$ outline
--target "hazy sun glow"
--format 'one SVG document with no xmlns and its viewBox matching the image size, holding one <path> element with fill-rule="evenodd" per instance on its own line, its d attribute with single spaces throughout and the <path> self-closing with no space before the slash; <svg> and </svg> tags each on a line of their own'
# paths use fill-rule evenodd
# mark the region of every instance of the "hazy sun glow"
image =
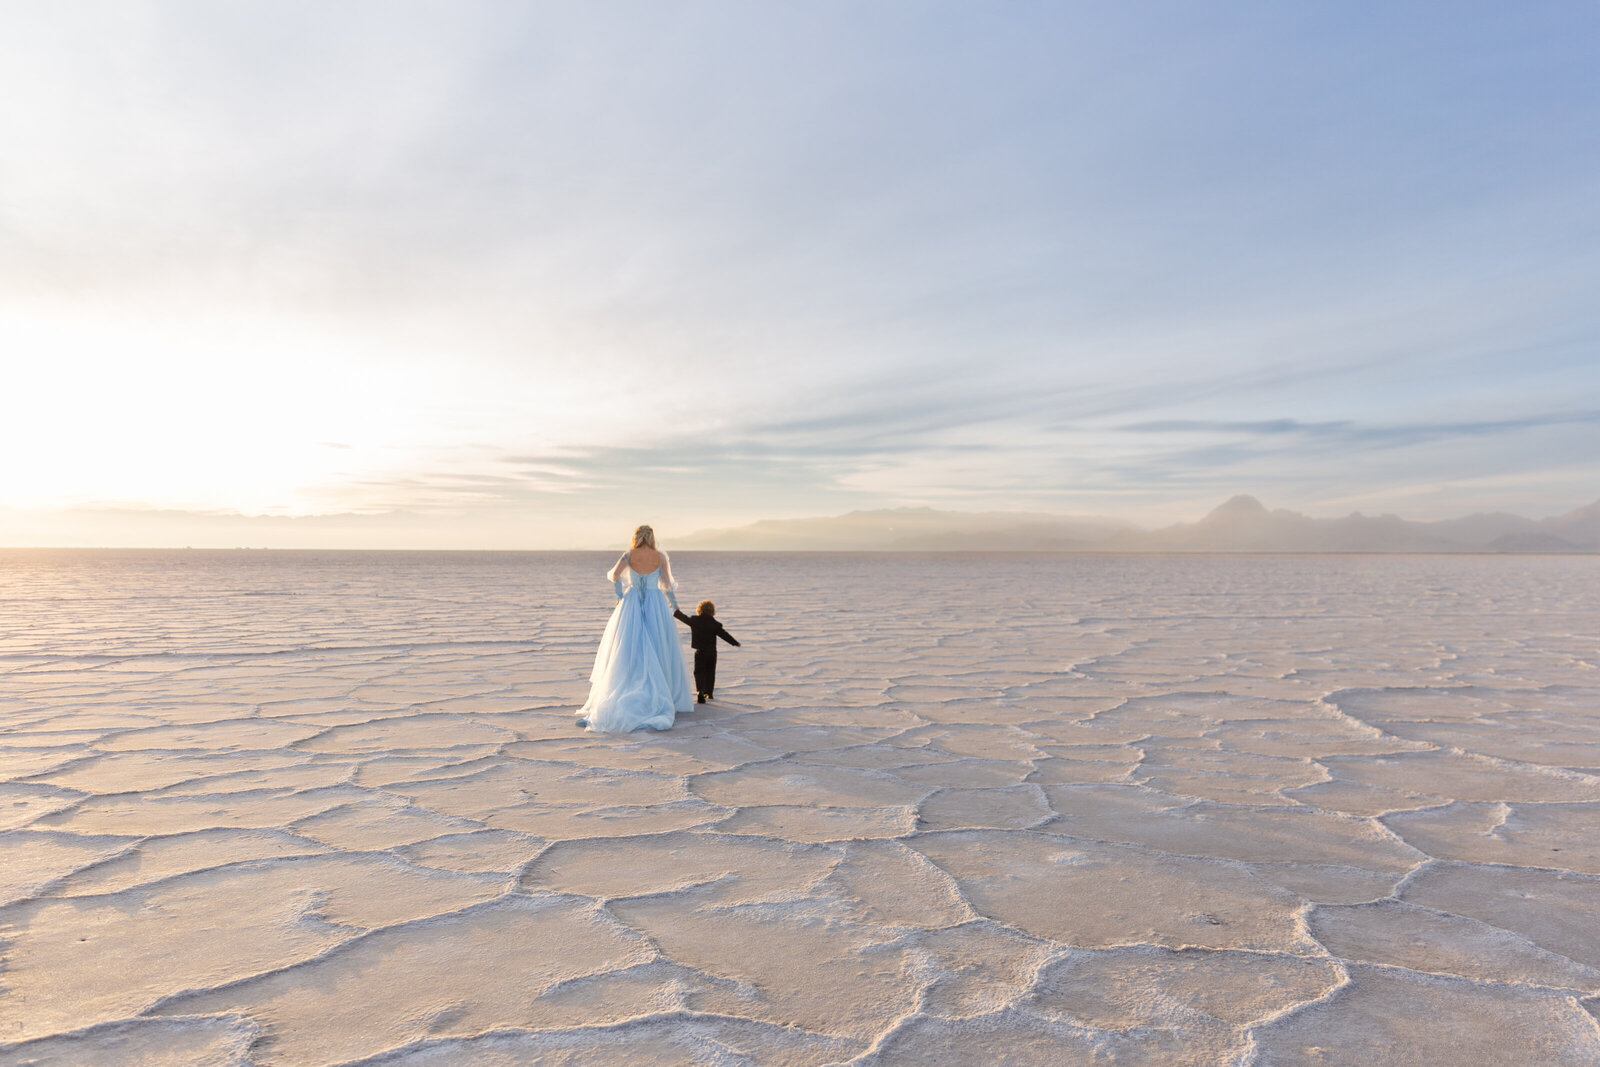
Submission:
<svg viewBox="0 0 1600 1067">
<path fill-rule="evenodd" d="M 200 315 L 169 318 L 74 316 L 64 309 L 54 316 L 0 316 L 0 348 L 25 355 L 7 373 L 19 399 L 0 426 L 0 447 L 28 461 L 6 465 L 5 496 L 14 507 L 58 507 L 91 504 L 185 509 L 301 513 L 326 510 L 328 501 L 315 499 L 319 488 L 384 476 L 417 459 L 389 453 L 426 444 L 425 434 L 405 432 L 427 411 L 424 385 L 392 374 L 361 375 L 360 364 L 324 333 L 297 333 L 276 323 L 269 333 L 260 323 Z"/>
</svg>

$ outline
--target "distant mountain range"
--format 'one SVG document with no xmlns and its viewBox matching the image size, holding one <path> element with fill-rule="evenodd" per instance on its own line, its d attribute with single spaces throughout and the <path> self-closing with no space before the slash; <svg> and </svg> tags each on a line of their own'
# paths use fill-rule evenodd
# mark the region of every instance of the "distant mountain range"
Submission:
<svg viewBox="0 0 1600 1067">
<path fill-rule="evenodd" d="M 1319 519 L 1283 509 L 1270 510 L 1253 496 L 1239 495 L 1229 500 L 1198 521 L 1148 530 L 1115 519 L 1004 512 L 968 513 L 921 508 L 856 511 L 841 516 L 764 521 L 736 528 L 701 531 L 676 541 L 674 547 L 690 549 L 750 550 L 832 550 L 1330 553 L 1334 552 L 1419 553 L 1493 552 L 1510 553 L 1600 553 L 1600 501 L 1553 518 L 1534 520 L 1505 513 L 1481 513 L 1450 520 L 1416 523 L 1391 514 L 1373 517 L 1355 513 L 1341 518 Z"/>
</svg>

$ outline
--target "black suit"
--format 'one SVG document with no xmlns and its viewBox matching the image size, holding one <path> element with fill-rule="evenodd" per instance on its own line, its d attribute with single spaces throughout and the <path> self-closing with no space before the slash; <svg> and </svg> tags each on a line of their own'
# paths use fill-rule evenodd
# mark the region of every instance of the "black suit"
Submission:
<svg viewBox="0 0 1600 1067">
<path fill-rule="evenodd" d="M 694 673 L 697 691 L 703 698 L 711 698 L 714 690 L 717 655 L 716 639 L 720 638 L 737 647 L 740 643 L 732 637 L 713 616 L 707 615 L 688 616 L 675 609 L 673 617 L 689 625 L 691 632 L 691 647 L 695 650 Z"/>
</svg>

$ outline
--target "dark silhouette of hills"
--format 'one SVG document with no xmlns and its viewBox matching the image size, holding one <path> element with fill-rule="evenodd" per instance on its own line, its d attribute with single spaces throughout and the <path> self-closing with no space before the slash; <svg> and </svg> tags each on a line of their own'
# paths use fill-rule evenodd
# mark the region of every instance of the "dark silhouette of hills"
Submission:
<svg viewBox="0 0 1600 1067">
<path fill-rule="evenodd" d="M 1148 530 L 1111 518 L 999 512 L 970 513 L 922 508 L 902 508 L 852 512 L 842 516 L 763 521 L 737 528 L 702 531 L 676 541 L 677 548 L 697 549 L 776 550 L 1046 551 L 1300 553 L 1453 553 L 1457 552 L 1600 553 L 1600 501 L 1558 516 L 1537 521 L 1502 512 L 1475 514 L 1456 519 L 1417 523 L 1392 514 L 1370 517 L 1357 512 L 1340 518 L 1315 518 L 1284 509 L 1270 510 L 1252 495 L 1233 497 L 1198 521 Z"/>
<path fill-rule="evenodd" d="M 731 529 L 702 531 L 675 541 L 677 547 L 710 549 L 859 550 L 949 550 L 1034 551 L 1091 550 L 1095 544 L 1130 526 L 1117 520 L 1003 512 L 969 513 L 922 508 L 901 508 L 851 512 L 842 516 L 763 521 Z"/>
</svg>

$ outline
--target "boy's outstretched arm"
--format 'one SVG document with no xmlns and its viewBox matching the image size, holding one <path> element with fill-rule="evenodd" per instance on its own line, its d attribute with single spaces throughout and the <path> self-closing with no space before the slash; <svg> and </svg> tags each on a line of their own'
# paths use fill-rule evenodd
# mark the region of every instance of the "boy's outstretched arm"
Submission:
<svg viewBox="0 0 1600 1067">
<path fill-rule="evenodd" d="M 741 644 L 729 634 L 719 623 L 717 632 L 719 637 L 736 647 Z"/>
<path fill-rule="evenodd" d="M 674 618 L 685 623 L 690 623 L 691 619 L 675 607 L 673 613 Z"/>
</svg>

